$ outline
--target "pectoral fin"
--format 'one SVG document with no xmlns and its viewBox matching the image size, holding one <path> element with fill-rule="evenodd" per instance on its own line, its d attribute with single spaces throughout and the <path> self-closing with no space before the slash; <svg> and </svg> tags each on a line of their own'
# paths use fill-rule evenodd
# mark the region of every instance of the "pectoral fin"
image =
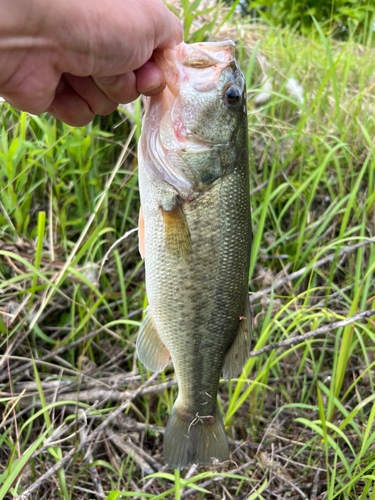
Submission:
<svg viewBox="0 0 375 500">
<path fill-rule="evenodd" d="M 184 212 L 179 202 L 177 200 L 175 204 L 170 210 L 167 210 L 162 207 L 161 208 L 163 216 L 165 239 L 166 248 L 173 253 L 182 256 L 186 256 L 191 253 L 191 238 L 189 229 Z"/>
<path fill-rule="evenodd" d="M 244 366 L 248 358 L 251 344 L 251 312 L 248 297 L 246 297 L 246 302 L 244 315 L 240 317 L 240 323 L 238 332 L 224 359 L 223 372 L 223 378 L 227 380 L 238 377 L 241 373 Z"/>
<path fill-rule="evenodd" d="M 145 256 L 145 241 L 144 239 L 145 233 L 143 211 L 142 212 L 142 207 L 140 207 L 139 215 L 138 228 L 138 240 L 139 252 L 141 256 L 142 260 Z"/>
<path fill-rule="evenodd" d="M 137 352 L 139 359 L 146 367 L 148 369 L 155 372 L 162 371 L 167 365 L 170 357 L 169 352 L 162 342 L 157 331 L 152 317 L 149 310 L 148 311 L 141 325 L 136 344 Z"/>
</svg>

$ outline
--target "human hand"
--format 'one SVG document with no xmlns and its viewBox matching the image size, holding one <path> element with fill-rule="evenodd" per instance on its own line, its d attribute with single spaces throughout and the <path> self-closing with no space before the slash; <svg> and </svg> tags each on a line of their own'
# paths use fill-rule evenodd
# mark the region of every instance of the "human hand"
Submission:
<svg viewBox="0 0 375 500">
<path fill-rule="evenodd" d="M 127 103 L 137 98 L 139 94 L 154 95 L 162 91 L 165 86 L 165 76 L 152 59 L 153 50 L 174 46 L 182 41 L 183 34 L 180 22 L 160 0 L 62 0 L 0 0 L 0 95 L 14 107 L 36 114 L 48 111 L 57 118 L 72 126 L 82 126 L 90 122 L 96 114 L 107 115 L 114 111 L 120 103 Z"/>
</svg>

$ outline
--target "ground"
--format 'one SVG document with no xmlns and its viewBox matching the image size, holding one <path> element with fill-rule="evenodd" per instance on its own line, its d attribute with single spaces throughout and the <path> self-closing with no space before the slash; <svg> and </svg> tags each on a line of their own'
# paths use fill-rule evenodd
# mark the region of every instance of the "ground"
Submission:
<svg viewBox="0 0 375 500">
<path fill-rule="evenodd" d="M 375 56 L 370 39 L 338 41 L 324 35 L 318 27 L 307 37 L 254 24 L 213 8 L 193 19 L 184 11 L 186 40 L 233 38 L 247 82 L 248 94 L 252 218 L 254 234 L 249 287 L 253 318 L 253 350 L 331 325 L 324 333 L 250 358 L 239 380 L 220 383 L 219 402 L 230 443 L 231 461 L 214 469 L 193 466 L 180 474 L 163 465 L 163 433 L 177 390 L 172 366 L 153 378 L 136 359 L 134 345 L 145 304 L 144 269 L 137 247 L 138 198 L 136 144 L 140 134 L 142 102 L 120 109 L 108 119 L 96 118 L 93 124 L 77 130 L 64 125 L 47 116 L 37 117 L 16 111 L 4 103 L 0 104 L 0 323 L 1 341 L 0 376 L 0 498 L 20 497 L 23 491 L 31 491 L 31 498 L 98 498 L 281 499 L 375 499 L 374 323 L 371 315 L 338 328 L 331 324 L 375 308 L 374 276 L 374 92 Z"/>
</svg>

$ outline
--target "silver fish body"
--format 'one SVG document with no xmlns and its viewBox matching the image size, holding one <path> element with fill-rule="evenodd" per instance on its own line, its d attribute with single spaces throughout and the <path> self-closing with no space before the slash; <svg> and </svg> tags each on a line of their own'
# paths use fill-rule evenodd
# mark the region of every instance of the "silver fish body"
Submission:
<svg viewBox="0 0 375 500">
<path fill-rule="evenodd" d="M 183 44 L 174 49 L 166 50 L 158 62 L 166 74 L 168 87 L 163 95 L 150 99 L 145 117 L 139 151 L 139 182 L 143 215 L 142 220 L 146 273 L 146 285 L 149 307 L 137 341 L 138 356 L 151 370 L 162 370 L 172 357 L 179 393 L 168 422 L 164 443 L 164 459 L 172 466 L 180 469 L 191 463 L 210 464 L 225 461 L 229 456 L 225 432 L 216 401 L 221 372 L 228 379 L 239 375 L 246 360 L 250 345 L 250 314 L 248 302 L 248 273 L 251 241 L 248 165 L 246 100 L 244 79 L 234 59 L 234 47 L 232 42 Z"/>
</svg>

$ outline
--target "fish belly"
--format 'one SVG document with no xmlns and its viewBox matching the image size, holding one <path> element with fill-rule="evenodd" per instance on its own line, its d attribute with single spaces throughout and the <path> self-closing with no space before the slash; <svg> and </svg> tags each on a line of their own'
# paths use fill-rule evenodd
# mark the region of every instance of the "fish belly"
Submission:
<svg viewBox="0 0 375 500">
<path fill-rule="evenodd" d="M 170 353 L 174 366 L 179 387 L 178 406 L 189 414 L 210 415 L 216 411 L 216 393 L 225 354 L 237 333 L 247 294 L 249 258 L 250 251 L 248 183 L 245 168 L 239 168 L 217 181 L 214 185 L 190 203 L 186 202 L 183 207 L 191 238 L 191 252 L 187 255 L 179 255 L 169 251 L 165 241 L 163 216 L 159 201 L 163 183 L 147 180 L 140 183 L 145 225 L 146 283 L 150 312 L 161 340 Z"/>
</svg>

